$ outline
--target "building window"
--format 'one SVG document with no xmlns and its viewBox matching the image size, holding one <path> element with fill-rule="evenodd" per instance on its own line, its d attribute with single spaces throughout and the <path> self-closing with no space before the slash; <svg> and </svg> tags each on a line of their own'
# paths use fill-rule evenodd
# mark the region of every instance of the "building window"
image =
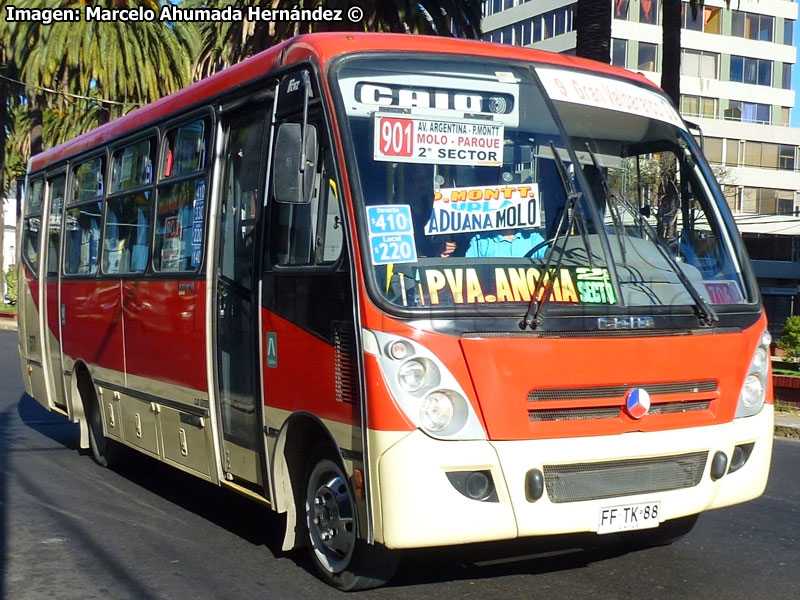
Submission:
<svg viewBox="0 0 800 600">
<path fill-rule="evenodd" d="M 681 74 L 687 76 L 704 78 L 709 79 L 719 79 L 718 68 L 720 55 L 717 53 L 694 50 L 683 50 L 681 60 Z"/>
<path fill-rule="evenodd" d="M 627 40 L 619 39 L 612 39 L 611 50 L 611 61 L 614 66 L 625 67 L 627 63 L 626 61 L 627 53 Z"/>
<path fill-rule="evenodd" d="M 699 7 L 693 11 L 687 2 L 683 2 L 681 6 L 681 26 L 685 29 L 697 31 L 703 31 L 703 21 L 704 13 L 701 7 Z"/>
<path fill-rule="evenodd" d="M 770 86 L 771 82 L 772 66 L 773 64 L 771 60 L 752 58 L 732 55 L 730 61 L 730 81 L 739 82 L 750 84 Z"/>
<path fill-rule="evenodd" d="M 794 192 L 791 190 L 777 190 L 777 214 L 782 215 L 790 215 L 794 214 Z"/>
<path fill-rule="evenodd" d="M 748 39 L 765 41 L 774 42 L 774 27 L 775 21 L 773 16 L 763 15 L 734 10 L 732 13 L 732 35 L 736 37 L 742 37 Z"/>
<path fill-rule="evenodd" d="M 726 152 L 725 159 L 725 166 L 738 166 L 739 141 L 735 140 L 727 139 L 725 143 Z M 727 110 L 726 115 L 727 117 Z"/>
<path fill-rule="evenodd" d="M 781 190 L 770 188 L 766 188 L 744 187 L 742 191 L 742 212 L 749 213 L 772 215 L 789 215 L 793 213 L 793 190 Z"/>
<path fill-rule="evenodd" d="M 658 4 L 656 0 L 640 0 L 640 4 L 639 23 L 658 24 Z"/>
<path fill-rule="evenodd" d="M 683 2 L 681 8 L 681 26 L 685 29 L 717 34 L 721 33 L 721 28 L 722 8 L 698 7 L 695 15 L 688 2 Z"/>
<path fill-rule="evenodd" d="M 723 141 L 721 138 L 709 137 L 705 137 L 703 150 L 707 160 L 711 163 L 718 164 L 722 164 L 722 153 Z"/>
<path fill-rule="evenodd" d="M 778 169 L 785 170 L 794 171 L 796 163 L 796 155 L 797 147 L 790 145 L 779 145 L 779 158 Z"/>
<path fill-rule="evenodd" d="M 629 0 L 614 0 L 614 11 L 613 18 L 627 20 L 629 17 Z"/>
<path fill-rule="evenodd" d="M 782 78 L 781 87 L 784 89 L 791 89 L 791 83 L 792 65 L 789 63 L 784 63 L 782 66 Z"/>
<path fill-rule="evenodd" d="M 656 71 L 656 55 L 657 45 L 643 42 L 639 42 L 638 57 L 638 69 L 642 71 Z"/>
<path fill-rule="evenodd" d="M 745 141 L 744 166 L 778 169 L 778 144 L 750 141 Z"/>
<path fill-rule="evenodd" d="M 785 19 L 784 22 L 784 28 L 783 45 L 793 45 L 793 26 L 794 22 L 793 20 Z"/>
<path fill-rule="evenodd" d="M 718 100 L 715 98 L 686 95 L 681 95 L 681 105 L 680 109 L 682 114 L 686 116 L 712 118 L 716 118 L 717 114 L 717 106 Z"/>
<path fill-rule="evenodd" d="M 744 122 L 764 124 L 770 124 L 770 118 L 771 106 L 764 104 L 735 101 L 729 101 L 729 107 L 725 112 L 725 119 Z"/>
</svg>

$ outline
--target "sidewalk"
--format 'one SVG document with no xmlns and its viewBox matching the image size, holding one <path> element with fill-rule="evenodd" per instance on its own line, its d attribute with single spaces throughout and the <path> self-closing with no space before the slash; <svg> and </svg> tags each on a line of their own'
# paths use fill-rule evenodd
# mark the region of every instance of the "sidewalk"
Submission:
<svg viewBox="0 0 800 600">
<path fill-rule="evenodd" d="M 776 412 L 775 417 L 775 436 L 782 437 L 790 437 L 800 439 L 800 414 L 792 414 L 781 412 Z"/>
</svg>

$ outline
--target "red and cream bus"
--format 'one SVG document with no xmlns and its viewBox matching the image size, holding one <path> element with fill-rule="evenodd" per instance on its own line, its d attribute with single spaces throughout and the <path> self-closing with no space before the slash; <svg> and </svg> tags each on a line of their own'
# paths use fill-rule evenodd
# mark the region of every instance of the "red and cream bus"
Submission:
<svg viewBox="0 0 800 600">
<path fill-rule="evenodd" d="M 20 351 L 27 393 L 80 426 L 80 445 L 106 466 L 123 445 L 288 514 L 284 548 L 307 545 L 322 578 L 345 590 L 379 585 L 391 576 L 401 549 L 579 532 L 620 533 L 639 544 L 664 543 L 689 530 L 700 512 L 756 498 L 765 488 L 771 456 L 773 419 L 766 324 L 751 266 L 719 187 L 692 134 L 662 92 L 640 75 L 571 57 L 479 42 L 408 36 L 333 33 L 299 37 L 31 159 L 21 220 Z"/>
</svg>

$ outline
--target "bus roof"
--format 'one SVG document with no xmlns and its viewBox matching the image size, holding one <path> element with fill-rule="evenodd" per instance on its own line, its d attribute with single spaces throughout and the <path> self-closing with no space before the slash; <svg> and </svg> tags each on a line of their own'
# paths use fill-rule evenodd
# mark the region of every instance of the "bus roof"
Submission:
<svg viewBox="0 0 800 600">
<path fill-rule="evenodd" d="M 344 54 L 370 51 L 439 53 L 457 55 L 475 55 L 492 58 L 528 61 L 582 69 L 629 79 L 657 87 L 642 75 L 595 61 L 565 55 L 506 45 L 447 37 L 398 34 L 372 33 L 333 32 L 301 35 L 280 43 L 250 58 L 183 89 L 31 158 L 28 170 L 35 172 L 52 164 L 139 129 L 201 103 L 207 99 L 249 83 L 281 67 L 290 65 L 312 56 L 323 66 L 334 57 Z"/>
</svg>

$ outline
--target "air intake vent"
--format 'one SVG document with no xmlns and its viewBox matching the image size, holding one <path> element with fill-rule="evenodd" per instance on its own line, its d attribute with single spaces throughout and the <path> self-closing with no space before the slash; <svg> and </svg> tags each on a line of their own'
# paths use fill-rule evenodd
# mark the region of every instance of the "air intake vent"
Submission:
<svg viewBox="0 0 800 600">
<path fill-rule="evenodd" d="M 333 322 L 333 334 L 336 400 L 340 402 L 357 403 L 359 399 L 358 372 L 352 333 L 353 328 L 352 323 L 344 322 Z"/>
<path fill-rule="evenodd" d="M 695 487 L 701 480 L 709 452 L 696 452 L 681 455 L 603 462 L 544 466 L 545 485 L 549 499 L 554 503 L 567 503 L 625 496 Z"/>
</svg>

